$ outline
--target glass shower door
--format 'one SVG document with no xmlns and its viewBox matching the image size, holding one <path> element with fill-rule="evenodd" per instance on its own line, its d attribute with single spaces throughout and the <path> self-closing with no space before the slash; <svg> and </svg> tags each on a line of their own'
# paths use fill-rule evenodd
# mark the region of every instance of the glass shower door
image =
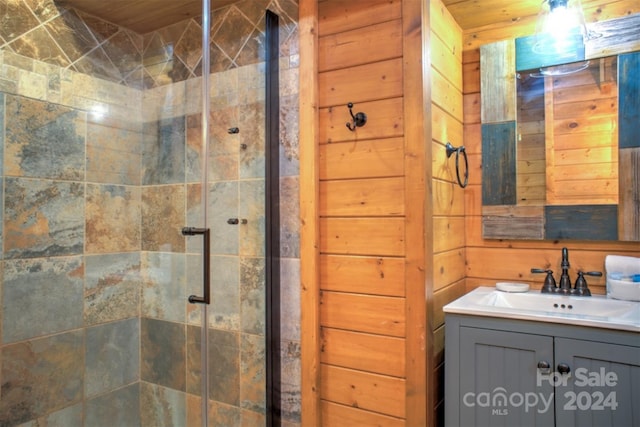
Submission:
<svg viewBox="0 0 640 427">
<path fill-rule="evenodd" d="M 200 409 L 206 407 L 216 425 L 261 425 L 265 423 L 265 304 L 264 57 L 260 41 L 264 31 L 263 8 L 231 5 L 216 11 L 216 27 L 212 29 L 210 85 L 207 102 L 202 104 L 202 21 L 193 18 L 145 35 L 50 1 L 0 0 L 0 109 L 2 249 L 0 291 L 0 425 L 47 423 L 69 426 L 200 426 L 205 418 Z M 188 295 L 203 297 L 205 263 L 210 265 L 211 304 L 205 317 L 201 304 L 189 304 Z M 203 336 L 208 337 L 209 401 L 201 401 Z M 201 235 L 184 237 L 183 227 L 211 229 L 210 255 L 206 256 Z M 203 120 L 203 105 L 210 105 L 210 113 Z M 203 145 L 203 127 L 211 138 Z"/>
</svg>

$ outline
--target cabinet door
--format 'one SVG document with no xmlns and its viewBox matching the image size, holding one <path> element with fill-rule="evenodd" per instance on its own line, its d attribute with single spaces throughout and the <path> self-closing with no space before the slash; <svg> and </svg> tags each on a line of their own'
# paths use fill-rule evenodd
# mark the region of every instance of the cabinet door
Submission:
<svg viewBox="0 0 640 427">
<path fill-rule="evenodd" d="M 561 338 L 555 338 L 556 371 L 561 363 L 570 369 L 569 377 L 556 378 L 556 410 L 558 426 L 640 426 L 640 347 L 635 347 Z"/>
<path fill-rule="evenodd" d="M 460 327 L 460 426 L 542 426 L 547 427 L 554 424 L 553 388 L 549 381 L 541 381 L 537 364 L 546 362 L 553 370 L 553 337 L 465 327 Z"/>
</svg>

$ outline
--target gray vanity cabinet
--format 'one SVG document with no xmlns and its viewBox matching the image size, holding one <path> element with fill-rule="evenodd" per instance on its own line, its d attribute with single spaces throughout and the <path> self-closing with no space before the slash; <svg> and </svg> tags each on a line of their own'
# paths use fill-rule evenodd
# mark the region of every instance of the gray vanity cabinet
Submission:
<svg viewBox="0 0 640 427">
<path fill-rule="evenodd" d="M 640 334 L 632 332 L 572 326 L 548 323 L 452 314 L 446 314 L 445 359 L 445 426 L 545 426 L 640 426 Z"/>
<path fill-rule="evenodd" d="M 636 347 L 564 338 L 555 338 L 555 352 L 556 364 L 563 363 L 570 367 L 573 373 L 573 381 L 556 386 L 556 417 L 558 426 L 640 426 L 640 347 L 640 337 L 636 333 L 635 340 Z"/>
</svg>

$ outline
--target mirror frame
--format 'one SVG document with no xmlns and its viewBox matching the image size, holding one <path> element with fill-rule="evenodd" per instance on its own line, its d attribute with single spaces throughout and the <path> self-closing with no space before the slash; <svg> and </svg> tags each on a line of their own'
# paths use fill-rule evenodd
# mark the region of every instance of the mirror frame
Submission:
<svg viewBox="0 0 640 427">
<path fill-rule="evenodd" d="M 597 33 L 601 36 L 583 43 L 582 38 L 574 40 L 575 48 L 571 54 L 556 58 L 532 52 L 535 36 L 503 41 L 481 46 L 481 116 L 482 138 L 482 231 L 484 239 L 554 240 L 559 239 L 626 241 L 640 241 L 640 142 L 636 130 L 640 117 L 640 18 L 640 13 L 589 25 L 589 30 Z M 618 121 L 619 163 L 619 205 L 566 205 L 518 206 L 516 194 L 516 141 L 517 137 L 516 72 L 520 70 L 619 55 L 619 117 Z"/>
</svg>

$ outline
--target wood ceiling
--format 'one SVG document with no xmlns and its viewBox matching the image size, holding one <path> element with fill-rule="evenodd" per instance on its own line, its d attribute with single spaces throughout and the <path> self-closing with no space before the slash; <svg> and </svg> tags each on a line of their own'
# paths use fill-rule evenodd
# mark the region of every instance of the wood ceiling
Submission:
<svg viewBox="0 0 640 427">
<path fill-rule="evenodd" d="M 452 15 L 463 30 L 467 30 L 501 23 L 505 23 L 519 21 L 531 16 L 537 16 L 541 9 L 542 0 L 443 0 L 443 2 Z"/>
<path fill-rule="evenodd" d="M 202 0 L 54 0 L 57 4 L 67 7 L 71 7 L 132 30 L 139 34 L 144 34 L 186 19 L 202 15 Z M 236 2 L 238 0 L 210 0 L 212 11 Z"/>
<path fill-rule="evenodd" d="M 113 23 L 126 27 L 140 34 L 144 34 L 188 18 L 201 15 L 201 0 L 55 0 L 59 5 L 70 6 Z M 442 0 L 460 26 L 466 32 L 478 29 L 497 28 L 523 22 L 533 22 L 539 14 L 543 0 Z M 615 9 L 614 15 L 633 13 L 637 12 L 639 0 L 582 0 L 586 21 L 591 22 L 610 18 L 608 9 Z M 212 9 L 217 9 L 233 3 L 239 0 L 210 0 Z M 620 5 L 616 7 L 604 6 L 614 3 Z M 374 1 L 372 0 L 343 0 L 347 1 Z"/>
<path fill-rule="evenodd" d="M 72 7 L 103 19 L 130 29 L 141 35 L 188 18 L 201 15 L 201 0 L 55 0 L 59 5 Z M 463 30 L 521 18 L 525 16 L 535 15 L 539 12 L 541 0 L 445 0 L 443 1 Z M 231 4 L 239 0 L 211 0 L 211 9 L 217 9 Z M 351 0 L 355 1 L 369 1 L 367 0 Z"/>
</svg>

